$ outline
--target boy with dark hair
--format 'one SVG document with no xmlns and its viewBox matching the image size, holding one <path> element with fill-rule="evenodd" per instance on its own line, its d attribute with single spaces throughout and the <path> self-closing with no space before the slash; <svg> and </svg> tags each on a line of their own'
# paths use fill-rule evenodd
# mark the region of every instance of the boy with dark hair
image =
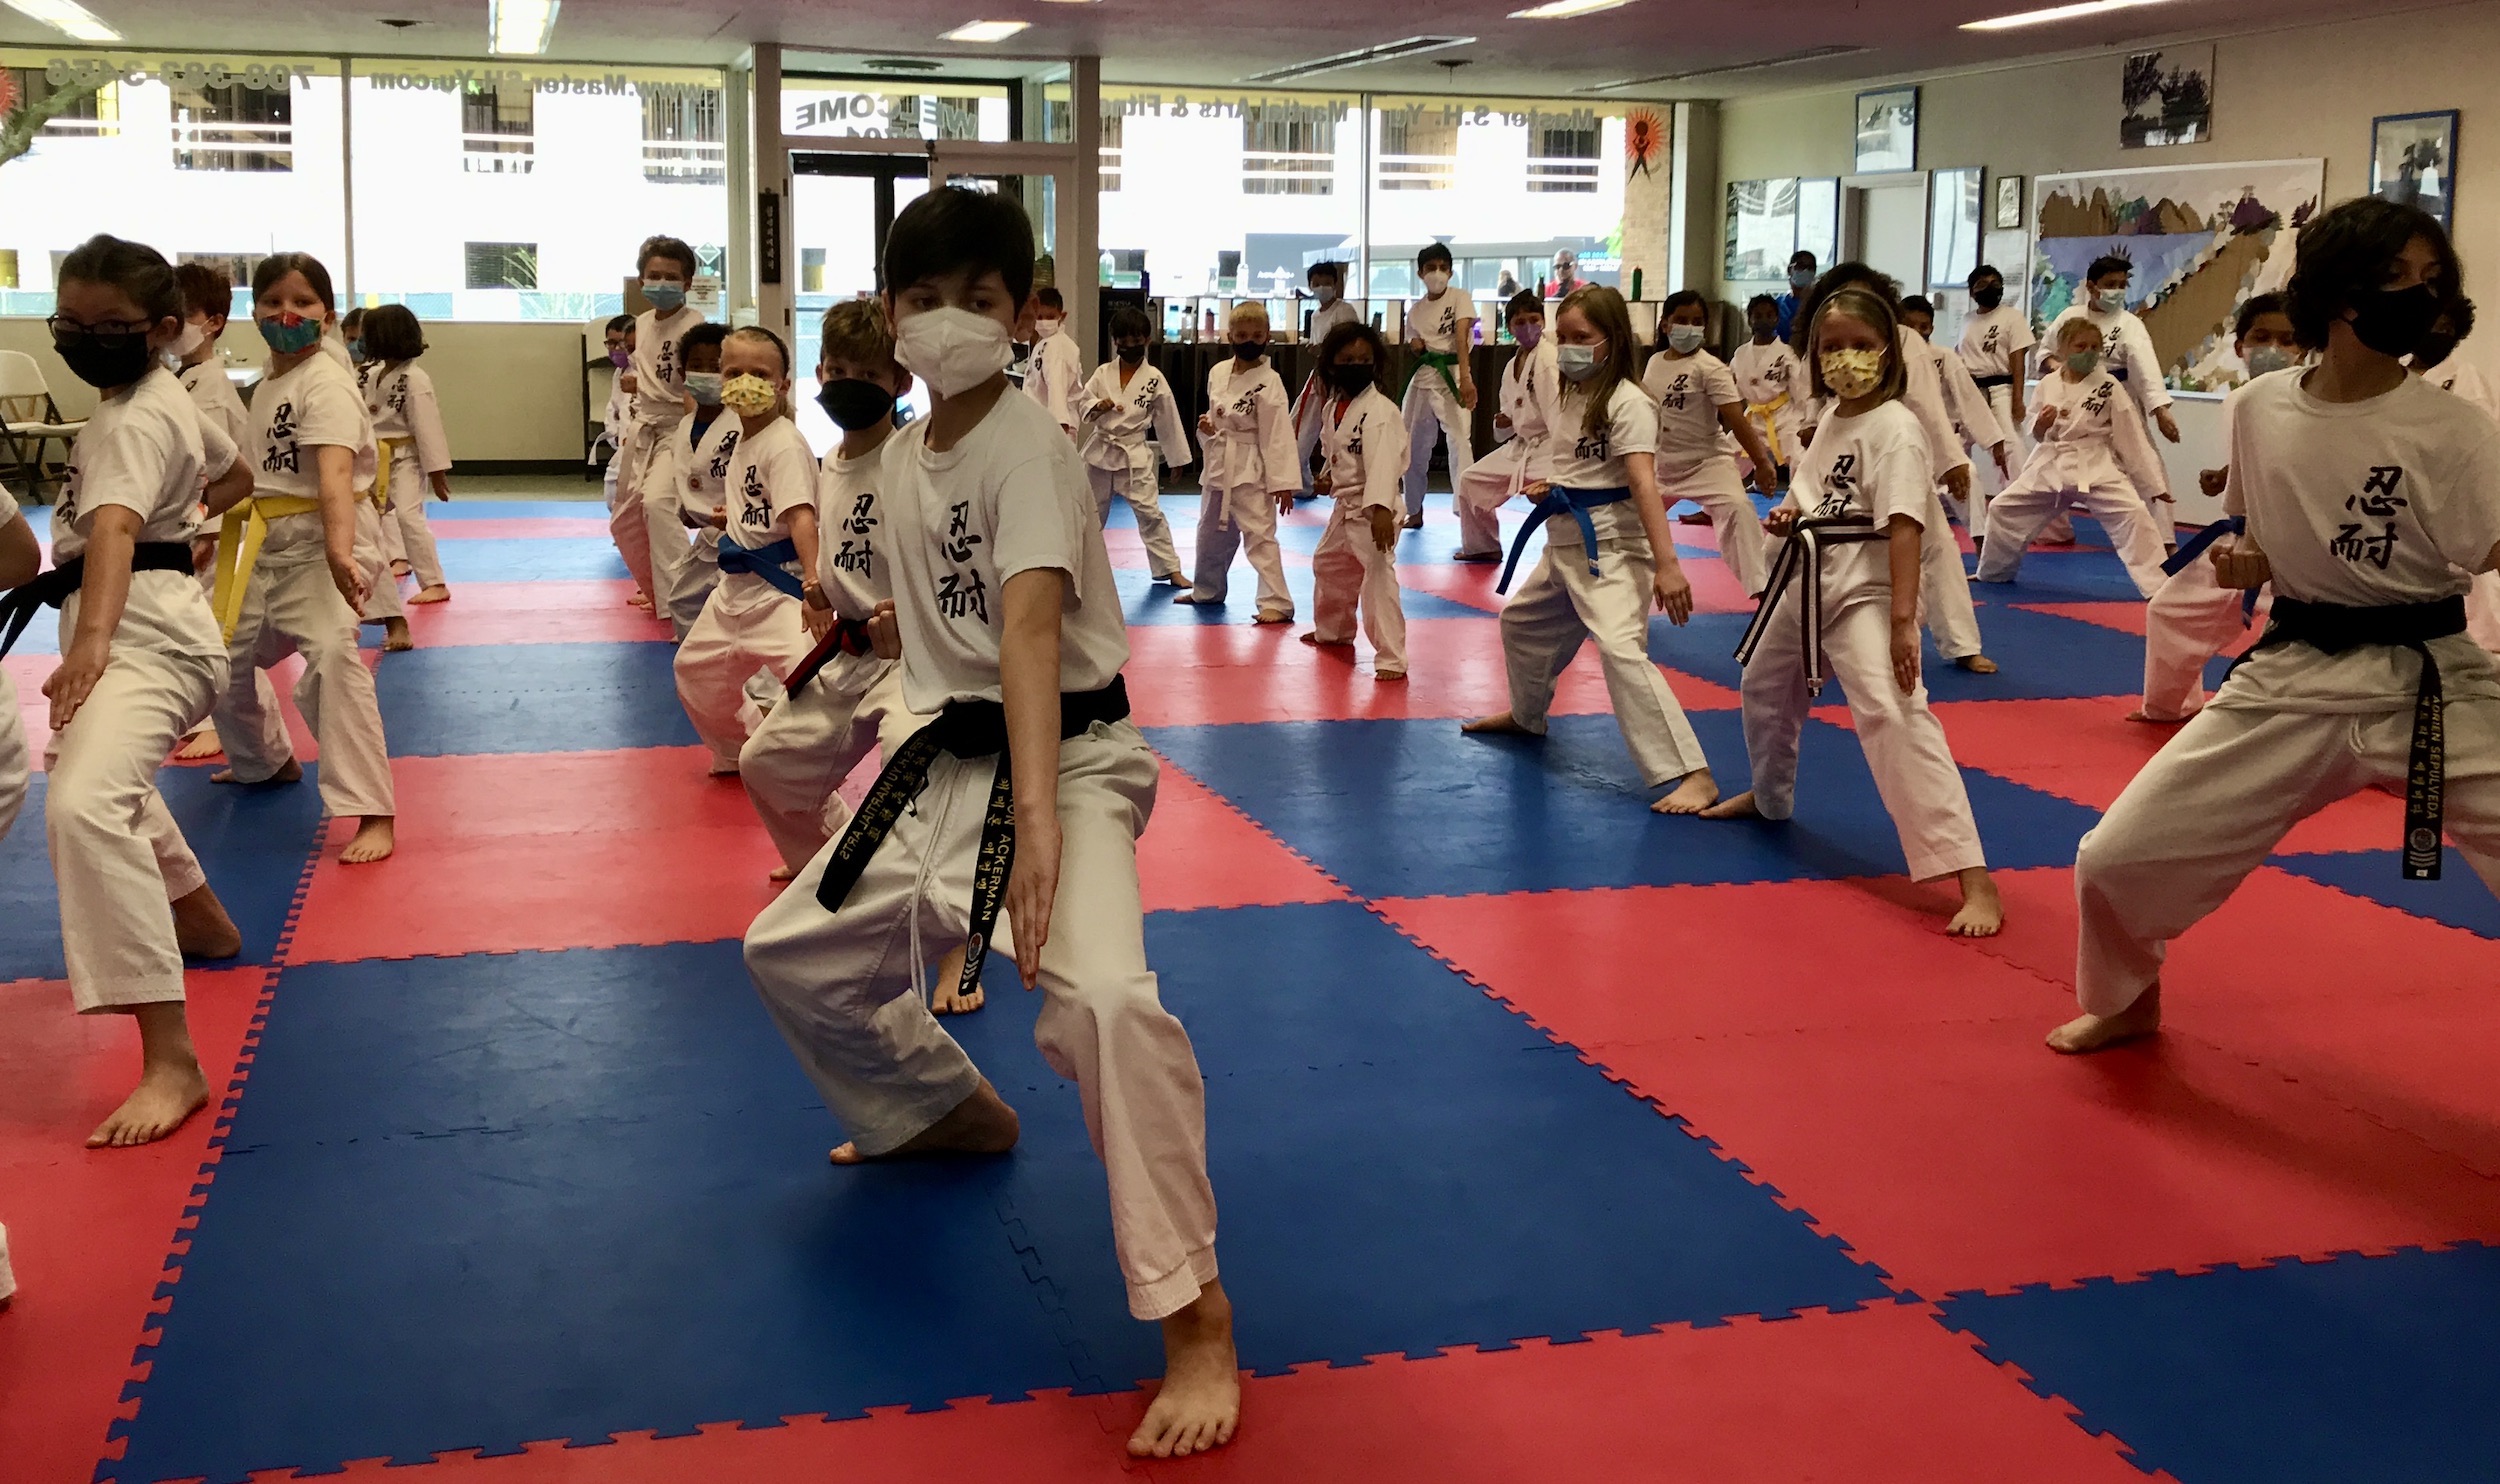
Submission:
<svg viewBox="0 0 2500 1484">
<path fill-rule="evenodd" d="M 1190 586 L 1159 503 L 1160 463 L 1180 469 L 1193 461 L 1175 393 L 1161 370 L 1146 360 L 1152 323 L 1135 307 L 1123 304 L 1111 316 L 1110 331 L 1115 357 L 1096 369 L 1079 398 L 1085 433 L 1079 444 L 1100 521 L 1107 520 L 1115 494 L 1130 503 L 1154 580 L 1187 591 Z"/>
<path fill-rule="evenodd" d="M 659 610 L 682 643 L 721 581 L 717 543 L 726 526 L 728 478 L 744 428 L 741 418 L 722 416 L 722 356 L 729 326 L 703 322 L 686 331 L 677 346 L 682 381 L 687 391 L 687 413 L 680 425 L 654 447 L 644 479 L 646 512 L 657 554 L 653 562 Z"/>
<path fill-rule="evenodd" d="M 641 292 L 652 307 L 636 317 L 631 366 L 623 376 L 624 389 L 631 399 L 611 523 L 613 537 L 638 586 L 632 602 L 661 616 L 656 603 L 662 588 L 675 585 L 675 574 L 654 569 L 654 522 L 645 502 L 647 469 L 653 453 L 687 415 L 679 343 L 686 332 L 703 321 L 703 315 L 685 302 L 698 264 L 693 250 L 681 240 L 663 235 L 646 239 L 637 256 Z M 676 562 L 677 554 L 666 542 L 659 549 L 663 561 Z"/>
<path fill-rule="evenodd" d="M 1320 345 L 1337 325 L 1359 319 L 1355 306 L 1343 297 L 1345 264 L 1334 261 L 1322 261 L 1311 264 L 1306 271 L 1306 283 L 1318 306 L 1312 312 L 1302 338 L 1312 346 Z M 1326 384 L 1314 368 L 1297 394 L 1295 414 L 1300 476 L 1299 496 L 1311 498 L 1311 467 L 1321 434 L 1320 410 L 1327 394 Z"/>
<path fill-rule="evenodd" d="M 1112 1229 L 1134 1316 L 1162 1324 L 1167 1376 L 1127 1447 L 1136 1456 L 1193 1454 L 1229 1441 L 1240 1411 L 1229 1303 L 1215 1273 L 1215 1205 L 1206 1172 L 1203 1083 L 1186 1032 L 1162 1005 L 1145 955 L 1135 849 L 1152 807 L 1159 764 L 1130 720 L 1121 670 L 1129 649 L 1115 580 L 1077 454 L 1038 406 L 1009 388 L 1010 334 L 1028 293 L 1034 245 L 1022 208 L 1002 197 L 942 186 L 906 207 L 888 234 L 882 274 L 899 367 L 929 385 L 933 411 L 886 439 L 879 507 L 893 587 L 871 627 L 877 652 L 902 659 L 905 702 L 938 718 L 895 752 L 848 831 L 817 854 L 746 935 L 746 962 L 777 1025 L 852 1140 L 832 1153 L 837 1165 L 897 1154 L 1002 1154 L 1017 1142 L 1018 1118 L 923 1004 L 920 968 L 899 945 L 928 937 L 971 944 L 959 985 L 974 985 L 1003 904 L 1022 983 L 1045 993 L 1034 1036 L 1051 1065 L 1077 1082 L 1089 1133 L 1108 1170 Z"/>
<path fill-rule="evenodd" d="M 1466 290 L 1452 283 L 1453 255 L 1445 243 L 1429 243 L 1417 254 L 1417 271 L 1428 292 L 1407 308 L 1404 333 L 1411 356 L 1401 410 L 1411 453 L 1403 484 L 1406 529 L 1421 529 L 1429 468 L 1435 440 L 1445 442 L 1453 491 L 1474 459 L 1469 416 L 1477 400 L 1470 363 L 1477 313 Z"/>
<path fill-rule="evenodd" d="M 2141 319 L 2126 307 L 2134 268 L 2127 257 L 2108 253 L 2090 263 L 2078 299 L 2061 312 L 2044 333 L 2043 345 L 2055 346 L 2059 329 L 2071 318 L 2087 317 L 2104 333 L 2110 372 L 2122 382 L 2141 411 L 2153 418 L 2164 438 L 2176 444 L 2181 436 L 2170 409 L 2173 400 L 2164 379 L 2160 361 Z M 2043 351 L 2043 375 L 2057 369 L 2046 362 L 2050 352 Z M 2154 492 L 2146 491 L 2149 504 Z"/>
<path fill-rule="evenodd" d="M 1071 335 L 1065 333 L 1065 300 L 1057 287 L 1043 286 L 1033 292 L 1034 340 L 1022 389 L 1049 412 L 1070 438 L 1076 437 L 1080 421 L 1081 395 L 1086 376 L 1082 354 Z"/>
<path fill-rule="evenodd" d="M 1788 290 L 1773 300 L 1777 316 L 1776 339 L 1793 344 L 1797 340 L 1798 314 L 1815 288 L 1819 269 L 1818 259 L 1813 252 L 1801 249 L 1792 254 L 1786 273 Z"/>
<path fill-rule="evenodd" d="M 1786 487 L 1788 471 L 1801 449 L 1807 379 L 1802 361 L 1779 334 L 1779 302 L 1770 295 L 1754 295 L 1745 306 L 1750 340 L 1737 348 L 1728 365 L 1746 405 L 1746 414 L 1760 433 L 1776 465 L 1771 470 L 1753 470 L 1755 488 L 1770 494 Z"/>
</svg>

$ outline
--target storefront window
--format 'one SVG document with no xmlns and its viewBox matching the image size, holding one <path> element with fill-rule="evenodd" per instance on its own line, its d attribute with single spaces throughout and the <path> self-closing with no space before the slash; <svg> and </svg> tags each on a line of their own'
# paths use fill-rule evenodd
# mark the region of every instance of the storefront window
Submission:
<svg viewBox="0 0 2500 1484">
<path fill-rule="evenodd" d="M 792 137 L 922 139 L 1004 142 L 1014 137 L 1010 85 L 936 78 L 917 83 L 882 79 L 784 74 L 782 86 L 783 132 Z"/>
</svg>

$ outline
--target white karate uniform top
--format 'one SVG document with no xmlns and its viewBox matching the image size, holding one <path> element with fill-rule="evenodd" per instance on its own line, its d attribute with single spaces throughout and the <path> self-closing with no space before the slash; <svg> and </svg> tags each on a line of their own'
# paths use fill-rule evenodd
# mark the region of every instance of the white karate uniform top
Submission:
<svg viewBox="0 0 2500 1484">
<path fill-rule="evenodd" d="M 1082 408 L 1089 410 L 1102 400 L 1112 400 L 1113 410 L 1083 419 L 1086 432 L 1081 448 L 1084 462 L 1098 468 L 1119 471 L 1152 471 L 1155 459 L 1147 452 L 1150 434 L 1164 464 L 1176 470 L 1192 463 L 1191 445 L 1168 380 L 1152 363 L 1141 363 L 1124 388 L 1120 381 L 1121 364 L 1116 357 L 1098 367 L 1084 385 Z"/>
<path fill-rule="evenodd" d="M 1554 342 L 1542 337 L 1534 347 L 1514 352 L 1504 368 L 1500 392 L 1500 411 L 1510 419 L 1509 426 L 1494 429 L 1506 446 L 1517 446 L 1523 459 L 1524 478 L 1531 480 L 1549 478 L 1550 443 L 1562 390 Z"/>
<path fill-rule="evenodd" d="M 183 386 L 204 418 L 214 423 L 240 449 L 249 447 L 253 438 L 253 424 L 249 410 L 225 372 L 222 361 L 213 356 L 198 365 L 182 368 L 178 373 Z"/>
<path fill-rule="evenodd" d="M 1359 316 L 1353 304 L 1342 296 L 1331 303 L 1313 310 L 1307 339 L 1316 346 L 1338 324 L 1355 322 Z"/>
<path fill-rule="evenodd" d="M 5 670 L 0 670 L 0 840 L 5 840 L 19 814 L 31 784 L 31 755 L 13 682 Z M 12 492 L 0 484 L 0 530 L 23 517 Z"/>
<path fill-rule="evenodd" d="M 800 614 L 800 602 L 755 573 L 722 576 L 680 643 L 673 666 L 679 696 L 698 735 L 713 750 L 715 771 L 726 772 L 737 760 L 755 725 L 745 686 L 761 671 L 783 682 L 813 647 Z M 814 506 L 817 475 L 815 459 L 790 419 L 778 416 L 762 429 L 738 439 L 728 470 L 726 538 L 751 552 L 789 537 L 789 513 Z M 800 571 L 794 559 L 783 566 L 794 575 Z"/>
<path fill-rule="evenodd" d="M 1750 408 L 1771 405 L 1786 395 L 1788 403 L 1769 416 L 1768 432 L 1776 432 L 1778 446 L 1774 451 L 1779 458 L 1793 464 L 1799 452 L 1798 430 L 1805 425 L 1806 404 L 1811 400 L 1810 381 L 1802 361 L 1786 342 L 1775 339 L 1767 345 L 1749 341 L 1738 347 L 1728 365 L 1739 394 L 1748 406 L 1748 414 L 1761 427 L 1766 416 L 1752 413 Z"/>
<path fill-rule="evenodd" d="M 1977 314 L 1966 321 L 1956 349 L 1965 368 L 1973 378 L 2009 376 L 2010 357 L 2030 349 L 2036 342 L 2025 313 L 2002 301 L 1996 309 Z"/>
<path fill-rule="evenodd" d="M 1656 463 L 1661 496 L 1669 504 L 1689 498 L 1703 505 L 1718 535 L 1722 557 L 1747 594 L 1760 593 L 1768 577 L 1768 552 L 1757 512 L 1746 492 L 1735 461 L 1738 447 L 1722 422 L 1722 409 L 1733 404 L 1742 412 L 1743 399 L 1731 370 L 1709 351 L 1698 351 L 1689 357 L 1673 358 L 1665 351 L 1651 357 L 1641 383 L 1656 407 Z"/>
<path fill-rule="evenodd" d="M 454 467 L 430 374 L 411 361 L 389 367 L 369 366 L 359 378 L 364 385 L 367 408 L 377 440 L 410 439 L 418 472 L 428 476 Z M 422 498 L 422 490 L 403 490 L 394 485 L 394 501 L 409 494 Z"/>
<path fill-rule="evenodd" d="M 1072 431 L 1081 426 L 1082 403 L 1078 400 L 1086 381 L 1083 357 L 1071 336 L 1063 328 L 1042 339 L 1033 347 L 1022 389 L 1049 413 L 1063 429 Z"/>
<path fill-rule="evenodd" d="M 2040 340 L 2041 369 L 2044 375 L 2055 370 L 2056 351 L 2062 326 L 2072 318 L 2084 317 L 2104 332 L 2104 359 L 2110 370 L 2126 372 L 2123 380 L 2132 398 L 2145 415 L 2169 406 L 2173 400 L 2162 375 L 2159 359 L 2141 319 L 2129 310 L 2110 315 L 2081 304 L 2070 305 L 2056 317 Z"/>
<path fill-rule="evenodd" d="M 1247 367 L 1231 357 L 1217 362 L 1209 369 L 1207 407 L 1216 432 L 1204 437 L 1203 485 L 1210 492 L 1252 488 L 1261 495 L 1298 488 L 1294 431 L 1282 381 L 1270 361 L 1263 357 Z"/>
<path fill-rule="evenodd" d="M 2132 400 L 2107 368 L 2096 368 L 2090 375 L 2071 381 L 2062 369 L 2037 383 L 2036 403 L 2051 414 L 2050 432 L 2036 445 L 2013 481 L 1989 505 L 1984 527 L 1987 537 L 1977 575 L 1984 581 L 2011 581 L 2032 538 L 2073 497 L 2100 521 L 2141 594 L 2150 599 L 2165 585 L 2164 550 L 2176 532 L 2163 503 L 2151 507 L 2164 515 L 2150 514 L 2138 490 L 2167 491 L 2166 475 Z"/>
<path fill-rule="evenodd" d="M 628 423 L 644 427 L 674 427 L 684 416 L 684 368 L 681 343 L 686 332 L 705 322 L 700 311 L 683 305 L 665 319 L 654 309 L 638 314 L 631 368 L 636 378 L 636 390 L 631 394 Z"/>
<path fill-rule="evenodd" d="M 1403 675 L 1406 669 L 1405 628 L 1394 551 L 1380 551 L 1369 528 L 1369 509 L 1404 510 L 1403 483 L 1411 457 L 1404 414 L 1375 384 L 1349 402 L 1330 395 L 1321 409 L 1322 477 L 1328 480 L 1332 506 L 1314 557 L 1314 631 L 1323 642 L 1351 642 L 1359 609 L 1363 631 L 1375 648 L 1375 676 Z"/>
<path fill-rule="evenodd" d="M 1438 296 L 1429 296 L 1412 301 L 1406 312 L 1404 324 L 1406 336 L 1410 341 L 1419 339 L 1427 351 L 1464 355 L 1469 349 L 1466 326 L 1478 318 L 1476 307 L 1468 293 L 1454 282 Z"/>
</svg>

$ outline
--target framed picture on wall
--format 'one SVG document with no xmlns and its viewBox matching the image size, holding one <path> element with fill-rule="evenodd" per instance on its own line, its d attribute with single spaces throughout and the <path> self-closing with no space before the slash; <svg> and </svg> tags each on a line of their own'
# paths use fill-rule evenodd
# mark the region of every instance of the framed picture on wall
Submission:
<svg viewBox="0 0 2500 1484">
<path fill-rule="evenodd" d="M 2438 218 L 2444 226 L 2453 227 L 2453 197 L 2458 110 L 2377 117 L 2373 122 L 2370 183 L 2370 193 L 2391 201 L 2418 206 Z"/>
<path fill-rule="evenodd" d="M 1839 181 L 1837 177 L 1803 178 L 1798 183 L 1796 250 L 1814 253 L 1818 268 L 1830 266 L 1838 260 L 1839 202 Z"/>
<path fill-rule="evenodd" d="M 2024 226 L 2024 195 L 2025 177 L 2018 175 L 2000 175 L 1995 178 L 1992 230 L 2016 230 Z"/>
<path fill-rule="evenodd" d="M 1915 170 L 1919 90 L 1912 86 L 1857 94 L 1855 114 L 1855 170 L 1861 174 Z"/>
<path fill-rule="evenodd" d="M 2212 88 L 2215 48 L 2207 45 L 2134 53 L 2126 59 L 2122 85 L 2121 145 L 2127 149 L 2209 142 L 2212 136 Z"/>
</svg>

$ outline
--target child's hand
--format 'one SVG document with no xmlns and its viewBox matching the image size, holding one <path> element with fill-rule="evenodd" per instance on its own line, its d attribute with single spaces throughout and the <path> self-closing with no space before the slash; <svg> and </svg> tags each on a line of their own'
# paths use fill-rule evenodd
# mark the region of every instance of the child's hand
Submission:
<svg viewBox="0 0 2500 1484">
<path fill-rule="evenodd" d="M 2000 441 L 1992 446 L 1990 452 L 2003 478 L 2012 479 L 2013 469 L 2010 442 Z"/>
<path fill-rule="evenodd" d="M 1400 528 L 1400 521 L 1395 511 L 1383 506 L 1368 507 L 1367 513 L 1371 534 L 1377 548 L 1384 553 L 1392 551 L 1397 541 Z"/>
<path fill-rule="evenodd" d="M 867 623 L 868 634 L 873 651 L 881 659 L 898 660 L 903 656 L 895 604 L 891 599 L 878 602 Z"/>
<path fill-rule="evenodd" d="M 1532 501 L 1542 500 L 1551 490 L 1550 480 L 1538 479 L 1528 481 L 1522 485 L 1521 496 Z"/>
<path fill-rule="evenodd" d="M 2203 494 L 2209 497 L 2219 498 L 2224 492 L 2227 485 L 2228 469 L 2226 468 L 2206 469 L 2199 472 L 2199 487 Z"/>
<path fill-rule="evenodd" d="M 344 553 L 332 550 L 325 553 L 334 584 L 349 605 L 360 617 L 368 595 L 368 590 L 359 564 L 351 551 Z"/>
<path fill-rule="evenodd" d="M 1217 429 L 1210 413 L 1202 413 L 1197 421 L 1198 431 L 1203 435 L 1212 435 L 1216 433 Z"/>
<path fill-rule="evenodd" d="M 1280 516 L 1291 516 L 1297 496 L 1297 491 L 1290 489 L 1272 491 L 1270 497 Z"/>
<path fill-rule="evenodd" d="M 2033 423 L 2032 436 L 2036 442 L 2047 437 L 2054 420 L 2054 408 L 2044 405 Z"/>
<path fill-rule="evenodd" d="M 1668 615 L 1672 624 L 1682 626 L 1688 622 L 1693 610 L 1693 594 L 1689 581 L 1683 573 L 1680 564 L 1670 555 L 1667 563 L 1657 569 L 1653 578 L 1653 600 L 1657 608 Z"/>
<path fill-rule="evenodd" d="M 2169 408 L 2157 409 L 2154 415 L 2157 425 L 2166 440 L 2175 444 L 2181 442 L 2181 434 Z"/>
<path fill-rule="evenodd" d="M 2209 559 L 2215 570 L 2218 583 L 2225 588 L 2245 590 L 2259 587 L 2271 579 L 2270 564 L 2263 551 L 2245 537 L 2223 536 L 2210 549 Z"/>
<path fill-rule="evenodd" d="M 1107 398 L 1101 398 L 1087 410 L 1087 416 L 1098 416 L 1109 413 L 1115 410 L 1117 405 L 1113 399 Z"/>
<path fill-rule="evenodd" d="M 1493 426 L 1498 429 L 1507 429 L 1513 427 L 1513 422 L 1507 413 L 1497 413 L 1493 419 Z"/>
<path fill-rule="evenodd" d="M 1317 496 L 1326 497 L 1331 496 L 1333 492 L 1333 482 L 1329 474 L 1324 470 L 1315 477 L 1313 485 L 1314 492 Z"/>
<path fill-rule="evenodd" d="M 50 703 L 49 726 L 55 733 L 67 727 L 79 712 L 109 662 L 109 642 L 86 643 L 74 641 L 42 688 Z"/>
<path fill-rule="evenodd" d="M 1027 991 L 1038 987 L 1040 957 L 1048 940 L 1059 872 L 1062 838 L 1056 817 L 1027 818 L 1019 809 L 1013 858 L 1006 894 L 1006 907 L 1012 930 L 1017 967 Z"/>
<path fill-rule="evenodd" d="M 636 393 L 638 389 L 638 381 L 636 373 L 630 369 L 619 373 L 618 382 L 622 391 L 629 395 Z"/>
<path fill-rule="evenodd" d="M 1897 616 L 1891 620 L 1891 657 L 1896 684 L 1905 695 L 1912 692 L 1919 683 L 1921 660 L 1921 637 L 1919 623 L 1915 616 L 1905 618 Z"/>
<path fill-rule="evenodd" d="M 712 529 L 726 531 L 727 514 L 725 505 L 715 508 L 703 517 L 703 524 Z"/>
<path fill-rule="evenodd" d="M 1476 388 L 1470 380 L 1462 379 L 1459 388 L 1459 400 L 1463 410 L 1472 412 L 1476 406 L 1477 398 Z"/>
<path fill-rule="evenodd" d="M 1785 540 L 1792 534 L 1798 521 L 1800 512 L 1795 507 L 1784 506 L 1771 510 L 1763 523 L 1768 534 Z"/>
<path fill-rule="evenodd" d="M 1966 501 L 1969 497 L 1971 482 L 1971 470 L 1966 463 L 1945 472 L 1942 479 L 1947 491 L 1957 502 Z"/>
</svg>

